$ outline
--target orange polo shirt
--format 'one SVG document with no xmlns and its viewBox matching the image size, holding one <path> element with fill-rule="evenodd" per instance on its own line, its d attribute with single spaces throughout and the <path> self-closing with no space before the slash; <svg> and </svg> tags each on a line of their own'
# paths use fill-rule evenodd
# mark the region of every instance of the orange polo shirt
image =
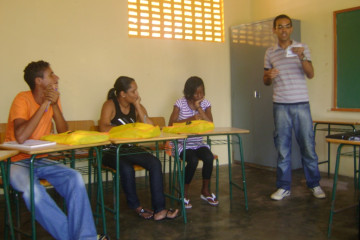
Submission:
<svg viewBox="0 0 360 240">
<path fill-rule="evenodd" d="M 6 132 L 5 142 L 12 141 L 16 141 L 14 131 L 14 119 L 20 119 L 29 120 L 35 113 L 40 107 L 40 105 L 36 103 L 31 91 L 25 91 L 17 94 L 12 104 L 9 114 L 7 127 Z M 42 136 L 50 134 L 51 132 L 53 113 L 53 109 L 51 105 L 49 105 L 48 109 L 43 115 L 35 130 L 29 138 L 30 139 L 40 139 Z M 21 153 L 11 158 L 12 161 L 18 161 L 23 159 L 30 158 L 30 156 L 26 154 L 21 154 Z M 61 110 L 60 100 L 58 100 L 58 104 Z"/>
</svg>

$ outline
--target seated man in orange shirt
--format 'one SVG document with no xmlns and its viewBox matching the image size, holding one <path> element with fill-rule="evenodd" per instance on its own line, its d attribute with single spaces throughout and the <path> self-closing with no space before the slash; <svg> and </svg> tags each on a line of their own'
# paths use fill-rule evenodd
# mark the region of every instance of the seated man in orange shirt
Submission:
<svg viewBox="0 0 360 240">
<path fill-rule="evenodd" d="M 35 161 L 35 165 L 49 164 L 50 166 L 35 168 L 34 173 L 35 219 L 56 239 L 110 239 L 105 235 L 97 236 L 91 208 L 84 183 L 81 174 L 76 171 L 61 164 L 50 164 L 48 159 L 40 158 Z M 59 77 L 55 75 L 48 62 L 39 61 L 37 62 L 32 62 L 24 69 L 24 78 L 32 91 L 28 91 L 20 92 L 15 98 L 12 104 L 9 115 L 5 141 L 15 141 L 22 143 L 28 139 L 39 139 L 44 135 L 50 134 L 51 130 L 52 120 L 54 120 L 56 126 L 57 132 L 61 133 L 68 130 L 67 124 L 63 116 L 59 97 L 58 84 Z M 28 209 L 30 209 L 30 204 L 29 155 L 20 154 L 12 158 L 12 161 L 17 163 L 11 165 L 10 176 L 10 184 L 18 191 L 23 193 L 23 198 Z M 58 193 L 65 199 L 67 208 L 67 215 L 58 207 L 56 203 L 48 194 L 45 188 L 40 184 L 39 179 L 45 179 L 52 184 Z"/>
</svg>

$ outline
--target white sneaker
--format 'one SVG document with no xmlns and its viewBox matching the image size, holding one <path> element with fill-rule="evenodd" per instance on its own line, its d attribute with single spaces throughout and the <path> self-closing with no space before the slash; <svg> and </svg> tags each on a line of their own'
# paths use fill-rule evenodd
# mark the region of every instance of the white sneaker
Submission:
<svg viewBox="0 0 360 240">
<path fill-rule="evenodd" d="M 322 199 L 326 197 L 325 193 L 321 188 L 320 186 L 316 186 L 316 187 L 310 189 L 312 192 L 314 197 L 317 198 Z"/>
<path fill-rule="evenodd" d="M 278 190 L 271 195 L 271 199 L 276 200 L 281 200 L 285 197 L 290 196 L 290 193 L 292 193 L 288 190 L 284 190 L 286 189 L 279 188 Z"/>
</svg>

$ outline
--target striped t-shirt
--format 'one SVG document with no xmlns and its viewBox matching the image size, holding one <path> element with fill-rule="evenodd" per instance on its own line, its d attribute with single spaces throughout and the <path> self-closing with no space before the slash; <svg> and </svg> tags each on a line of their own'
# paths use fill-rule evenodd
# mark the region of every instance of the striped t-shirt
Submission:
<svg viewBox="0 0 360 240">
<path fill-rule="evenodd" d="M 283 49 L 278 45 L 268 48 L 265 54 L 264 63 L 264 68 L 267 69 L 275 68 L 279 70 L 279 74 L 273 81 L 273 102 L 278 103 L 293 103 L 308 102 L 309 100 L 308 91 L 305 76 L 300 59 L 296 56 L 292 57 L 286 57 L 287 49 Z M 304 54 L 310 61 L 310 52 L 308 46 L 305 44 L 300 44 L 304 47 Z M 299 45 L 299 43 L 293 40 L 291 45 Z"/>
<path fill-rule="evenodd" d="M 178 107 L 180 111 L 179 112 L 179 116 L 177 120 L 181 120 L 186 119 L 195 115 L 199 112 L 190 108 L 185 97 L 182 97 L 175 102 L 174 106 Z M 203 143 L 203 138 L 201 137 L 190 137 L 192 138 L 187 138 L 186 143 L 186 149 L 194 149 L 194 150 L 204 146 L 210 148 L 207 144 Z M 205 99 L 199 104 L 203 111 L 212 106 L 208 100 Z M 183 141 L 179 140 L 178 148 L 178 152 L 181 153 L 183 150 Z"/>
</svg>

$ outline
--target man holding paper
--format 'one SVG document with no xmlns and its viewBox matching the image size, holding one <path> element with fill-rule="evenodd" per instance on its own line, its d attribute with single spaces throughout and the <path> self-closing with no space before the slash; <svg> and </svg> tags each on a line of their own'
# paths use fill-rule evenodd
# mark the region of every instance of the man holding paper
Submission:
<svg viewBox="0 0 360 240">
<path fill-rule="evenodd" d="M 271 195 L 271 199 L 276 200 L 280 200 L 290 195 L 291 181 L 291 151 L 292 133 L 293 129 L 300 148 L 303 166 L 307 185 L 312 192 L 314 197 L 319 198 L 325 198 L 325 194 L 319 185 L 320 177 L 318 166 L 318 158 L 315 149 L 314 135 L 310 110 L 309 99 L 305 76 L 310 79 L 314 77 L 314 71 L 311 60 L 309 48 L 306 44 L 296 42 L 290 38 L 293 30 L 291 19 L 286 15 L 279 15 L 274 19 L 273 26 L 273 32 L 278 36 L 278 44 L 267 49 L 264 60 L 264 84 L 268 86 L 273 84 L 273 108 L 275 128 L 274 138 L 275 146 L 278 152 L 277 177 L 277 191 Z"/>
<path fill-rule="evenodd" d="M 56 239 L 90 239 L 94 240 L 98 239 L 90 205 L 84 182 L 80 173 L 73 169 L 69 168 L 62 164 L 49 164 L 50 160 L 43 158 L 35 160 L 35 166 L 39 165 L 48 164 L 48 166 L 44 166 L 34 169 L 35 219 Z M 39 139 L 43 136 L 51 133 L 52 120 L 54 120 L 58 133 L 67 131 L 68 127 L 62 113 L 59 97 L 58 85 L 59 77 L 55 75 L 48 63 L 43 61 L 29 63 L 24 71 L 24 79 L 29 86 L 31 91 L 20 92 L 15 98 L 12 104 L 9 115 L 7 128 L 5 142 L 14 141 L 21 143 L 29 139 Z M 10 183 L 17 191 L 22 192 L 25 203 L 28 209 L 30 209 L 29 155 L 20 154 L 12 158 L 12 162 L 17 161 L 17 163 L 11 165 L 10 176 Z M 58 207 L 56 203 L 48 194 L 45 188 L 40 184 L 39 179 L 44 179 L 51 183 L 59 194 L 66 200 L 67 215 Z"/>
</svg>

